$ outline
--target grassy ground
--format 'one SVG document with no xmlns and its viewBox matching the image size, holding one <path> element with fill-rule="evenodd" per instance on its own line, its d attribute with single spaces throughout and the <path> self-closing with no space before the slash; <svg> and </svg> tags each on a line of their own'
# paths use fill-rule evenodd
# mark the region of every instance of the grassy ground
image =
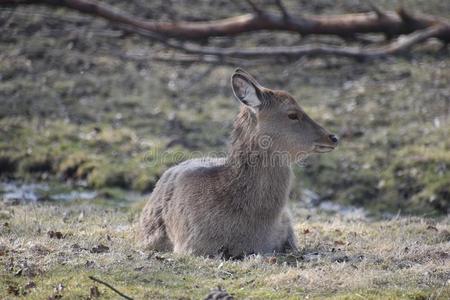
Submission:
<svg viewBox="0 0 450 300">
<path fill-rule="evenodd" d="M 292 63 L 275 65 L 253 64 L 244 61 L 230 66 L 219 66 L 199 63 L 185 64 L 153 60 L 154 55 L 171 54 L 159 46 L 138 37 L 124 35 L 101 21 L 63 10 L 34 7 L 0 11 L 2 31 L 0 39 L 0 175 L 3 180 L 85 181 L 93 189 L 116 187 L 143 192 L 151 191 L 160 174 L 170 165 L 197 151 L 204 155 L 211 151 L 224 151 L 232 120 L 238 110 L 229 86 L 229 77 L 236 65 L 243 66 L 269 87 L 288 90 L 296 97 L 307 112 L 331 131 L 341 136 L 341 144 L 338 150 L 330 154 L 312 157 L 303 167 L 295 169 L 298 177 L 292 198 L 298 199 L 304 187 L 319 193 L 319 199 L 364 206 L 373 212 L 397 212 L 427 215 L 446 214 L 450 205 L 450 146 L 449 142 L 450 80 L 448 51 L 439 52 L 433 43 L 416 51 L 412 56 L 375 62 L 357 63 L 344 59 L 302 59 Z M 193 6 L 180 2 L 172 7 L 182 18 L 201 18 L 202 14 L 214 19 L 243 11 L 228 2 L 215 1 L 213 5 L 198 0 Z M 367 9 L 365 1 L 317 1 L 299 4 L 295 1 L 285 1 L 293 12 L 312 13 L 332 13 Z M 298 44 L 298 36 L 290 34 L 271 35 L 265 32 L 250 34 L 236 40 L 234 45 Z M 167 7 L 156 1 L 146 8 L 139 7 L 139 1 L 127 3 L 111 1 L 129 11 L 154 18 L 167 18 Z M 408 2 L 410 8 L 449 17 L 450 8 L 447 2 L 438 0 L 425 3 L 420 1 Z M 379 6 L 394 9 L 394 3 L 379 1 Z M 224 43 L 220 38 L 212 43 Z"/>
<path fill-rule="evenodd" d="M 90 292 L 96 286 L 102 299 L 118 298 L 112 291 L 91 281 L 88 276 L 94 276 L 111 284 L 124 293 L 137 299 L 203 299 L 213 287 L 220 286 L 239 299 L 324 299 L 448 299 L 450 295 L 450 260 L 448 250 L 450 239 L 450 219 L 395 218 L 387 221 L 375 221 L 355 216 L 330 215 L 295 207 L 295 229 L 301 249 L 300 253 L 286 256 L 250 257 L 240 261 L 226 261 L 175 255 L 166 253 L 149 253 L 134 247 L 134 227 L 138 205 L 125 209 L 107 209 L 79 203 L 70 206 L 32 205 L 1 206 L 0 259 L 3 266 L 0 275 L 0 299 L 14 298 L 15 294 L 25 295 L 30 299 L 42 299 L 59 295 L 66 299 L 86 299 L 95 295 Z M 62 233 L 61 239 L 51 235 L 50 231 Z"/>
<path fill-rule="evenodd" d="M 448 50 L 439 51 L 436 42 L 423 46 L 409 56 L 365 63 L 333 58 L 302 59 L 287 64 L 267 65 L 243 61 L 234 65 L 163 62 L 152 57 L 172 54 L 150 41 L 124 34 L 101 21 L 63 10 L 30 7 L 0 11 L 0 181 L 51 183 L 40 199 L 47 200 L 52 193 L 64 193 L 73 186 L 85 186 L 98 192 L 97 198 L 88 202 L 22 204 L 0 202 L 0 298 L 9 299 L 26 294 L 30 299 L 57 298 L 94 298 L 97 288 L 103 298 L 118 298 L 112 291 L 89 280 L 89 274 L 103 279 L 134 298 L 202 299 L 218 284 L 238 298 L 268 299 L 309 298 L 362 299 L 448 299 L 450 295 L 450 221 L 448 215 L 450 204 L 450 63 Z M 289 90 L 313 118 L 341 137 L 340 147 L 332 153 L 312 157 L 295 171 L 297 177 L 291 197 L 301 252 L 294 255 L 270 257 L 249 257 L 242 261 L 225 261 L 142 251 L 134 245 L 134 225 L 142 203 L 131 204 L 125 191 L 150 192 L 162 172 L 169 166 L 190 156 L 206 155 L 211 151 L 224 151 L 232 120 L 238 109 L 229 86 L 229 77 L 236 66 L 244 67 L 268 87 Z M 171 9 L 183 19 L 218 18 L 242 13 L 243 9 L 224 1 L 179 1 L 169 6 L 163 1 L 108 1 L 142 17 L 168 19 Z M 293 13 L 335 13 L 367 9 L 367 0 L 320 1 L 284 1 Z M 297 202 L 311 198 L 306 189 L 318 193 L 313 202 L 329 201 L 365 207 L 374 218 L 334 215 L 312 208 L 306 209 Z M 290 34 L 271 35 L 263 32 L 245 35 L 232 42 L 214 38 L 212 43 L 238 46 L 300 44 L 299 36 Z M 407 2 L 409 8 L 450 18 L 450 2 L 437 0 Z M 394 1 L 372 1 L 388 9 L 396 8 Z M 327 36 L 326 42 L 343 43 Z M 387 221 L 382 215 L 399 215 Z"/>
</svg>

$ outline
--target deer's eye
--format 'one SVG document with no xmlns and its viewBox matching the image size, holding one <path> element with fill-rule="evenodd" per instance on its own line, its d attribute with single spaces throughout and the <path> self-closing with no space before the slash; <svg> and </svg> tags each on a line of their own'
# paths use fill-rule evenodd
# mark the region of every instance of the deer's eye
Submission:
<svg viewBox="0 0 450 300">
<path fill-rule="evenodd" d="M 298 120 L 299 118 L 297 113 L 289 113 L 288 116 L 289 119 L 294 120 Z"/>
</svg>

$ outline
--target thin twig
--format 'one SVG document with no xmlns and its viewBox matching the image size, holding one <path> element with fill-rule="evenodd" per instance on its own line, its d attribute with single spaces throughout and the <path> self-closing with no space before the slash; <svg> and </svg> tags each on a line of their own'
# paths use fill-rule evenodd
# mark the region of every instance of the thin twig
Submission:
<svg viewBox="0 0 450 300">
<path fill-rule="evenodd" d="M 386 13 L 377 6 L 371 1 L 369 0 L 368 3 L 368 4 L 372 10 L 376 13 L 377 17 L 380 18 L 386 17 Z"/>
<path fill-rule="evenodd" d="M 6 30 L 10 23 L 10 21 L 15 13 L 16 10 L 14 9 L 12 10 L 11 10 L 9 14 L 8 14 L 6 18 L 4 18 L 4 22 L 2 25 L 1 23 L 0 32 Z"/>
<path fill-rule="evenodd" d="M 288 20 L 290 17 L 290 16 L 287 11 L 287 10 L 282 2 L 282 0 L 275 0 L 275 4 L 278 8 L 280 11 L 282 15 L 284 20 Z"/>
<path fill-rule="evenodd" d="M 257 15 L 262 15 L 264 14 L 263 10 L 262 10 L 251 0 L 246 0 L 246 1 L 248 4 Z"/>
<path fill-rule="evenodd" d="M 128 300 L 132 300 L 134 299 L 122 293 L 115 288 L 111 285 L 101 280 L 96 278 L 93 276 L 88 276 L 89 278 L 90 279 L 94 281 L 104 285 L 109 288 L 122 297 Z"/>
<path fill-rule="evenodd" d="M 410 24 L 416 22 L 416 21 L 413 15 L 406 10 L 404 6 L 400 6 L 396 11 L 398 15 L 402 20 L 404 22 L 408 24 Z"/>
</svg>

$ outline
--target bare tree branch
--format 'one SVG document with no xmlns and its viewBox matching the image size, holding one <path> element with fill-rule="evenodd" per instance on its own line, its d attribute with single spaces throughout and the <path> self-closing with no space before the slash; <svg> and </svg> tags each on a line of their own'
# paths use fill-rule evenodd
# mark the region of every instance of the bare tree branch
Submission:
<svg viewBox="0 0 450 300">
<path fill-rule="evenodd" d="M 264 11 L 259 8 L 252 0 L 246 0 L 246 1 L 248 4 L 256 14 L 260 16 L 264 14 Z"/>
<path fill-rule="evenodd" d="M 125 25 L 170 37 L 181 39 L 203 39 L 215 36 L 232 36 L 254 31 L 265 30 L 296 32 L 303 35 L 316 34 L 334 35 L 344 37 L 352 36 L 359 33 L 387 33 L 394 36 L 406 34 L 441 23 L 448 23 L 445 19 L 428 15 L 413 15 L 408 14 L 408 18 L 401 12 L 386 11 L 383 18 L 379 18 L 377 14 L 373 12 L 324 16 L 309 16 L 295 17 L 291 16 L 287 19 L 282 16 L 266 12 L 242 15 L 213 21 L 193 22 L 180 21 L 176 22 L 168 22 L 147 20 L 133 16 L 117 10 L 108 5 L 91 0 L 0 0 L 0 5 L 14 5 L 37 4 L 67 8 L 106 19 L 112 23 Z M 438 38 L 445 40 L 450 40 L 450 34 Z M 256 10 L 261 11 L 254 3 Z M 415 22 L 410 22 L 412 17 Z"/>
<path fill-rule="evenodd" d="M 168 47 L 191 54 L 225 57 L 233 58 L 250 59 L 264 58 L 277 60 L 281 58 L 288 59 L 297 59 L 304 56 L 321 56 L 328 55 L 346 57 L 360 60 L 373 59 L 404 53 L 411 49 L 413 46 L 433 37 L 438 37 L 445 33 L 446 34 L 450 33 L 450 26 L 444 24 L 440 24 L 410 34 L 402 37 L 384 46 L 362 48 L 360 47 L 346 47 L 317 45 L 301 46 L 279 47 L 258 47 L 242 49 L 240 48 L 230 48 L 208 47 L 193 46 L 167 40 L 158 40 Z M 137 33 L 146 37 L 147 32 L 139 30 Z M 147 36 L 153 38 L 153 33 Z M 128 30 L 134 31 L 133 28 Z"/>
<path fill-rule="evenodd" d="M 275 0 L 275 3 L 278 8 L 280 11 L 282 15 L 285 20 L 288 20 L 290 17 L 287 11 L 287 10 L 282 2 L 282 0 Z"/>
<path fill-rule="evenodd" d="M 94 281 L 104 285 L 111 289 L 112 290 L 123 298 L 128 300 L 132 300 L 134 299 L 126 295 L 119 291 L 111 285 L 108 283 L 96 278 L 93 276 L 88 276 L 88 278 Z"/>
<path fill-rule="evenodd" d="M 140 19 L 116 10 L 111 6 L 88 0 L 0 0 L 0 5 L 41 4 L 52 6 L 69 8 L 80 12 L 104 18 L 124 30 L 155 40 L 170 48 L 192 55 L 215 57 L 218 61 L 222 61 L 226 58 L 243 59 L 297 59 L 303 56 L 330 55 L 347 57 L 357 59 L 371 59 L 400 54 L 410 50 L 413 46 L 430 38 L 437 38 L 446 42 L 450 41 L 450 24 L 444 19 L 432 16 L 412 14 L 401 9 L 397 12 L 384 12 L 374 7 L 375 12 L 328 16 L 286 17 L 267 13 L 261 14 L 248 14 L 220 20 L 200 22 L 161 22 Z M 179 40 L 204 38 L 223 35 L 231 36 L 246 32 L 263 29 L 270 30 L 283 30 L 297 32 L 304 34 L 332 34 L 346 38 L 355 36 L 360 33 L 378 32 L 393 36 L 409 34 L 383 46 L 355 47 L 317 45 L 280 47 L 260 47 L 243 49 L 239 48 L 205 47 L 180 42 Z M 280 1 L 276 1 L 280 10 L 287 14 L 286 10 Z M 246 1 L 256 9 L 261 10 L 251 1 Z"/>
</svg>

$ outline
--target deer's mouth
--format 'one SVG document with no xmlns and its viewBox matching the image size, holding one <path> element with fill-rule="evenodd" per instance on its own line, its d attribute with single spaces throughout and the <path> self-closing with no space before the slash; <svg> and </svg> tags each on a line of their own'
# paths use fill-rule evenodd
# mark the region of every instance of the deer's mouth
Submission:
<svg viewBox="0 0 450 300">
<path fill-rule="evenodd" d="M 318 153 L 324 153 L 329 152 L 335 149 L 335 146 L 319 144 L 316 144 L 314 147 L 313 152 Z"/>
</svg>

